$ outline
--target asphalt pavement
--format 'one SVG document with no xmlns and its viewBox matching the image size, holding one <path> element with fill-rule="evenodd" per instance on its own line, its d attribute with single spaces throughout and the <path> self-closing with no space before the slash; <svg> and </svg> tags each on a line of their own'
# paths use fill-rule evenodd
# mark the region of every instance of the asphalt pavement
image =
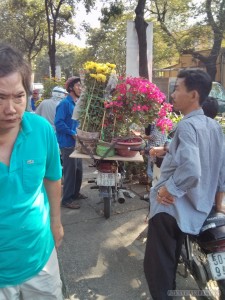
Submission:
<svg viewBox="0 0 225 300">
<path fill-rule="evenodd" d="M 145 220 L 148 213 L 148 203 L 139 199 L 145 192 L 145 186 L 141 185 L 136 182 L 130 182 L 125 186 L 134 194 L 133 198 L 126 197 L 125 203 L 121 204 L 117 203 L 113 203 L 112 215 L 109 219 L 105 219 L 103 213 L 103 203 L 99 197 L 98 190 L 89 188 L 95 185 L 86 182 L 96 176 L 96 169 L 89 167 L 91 160 L 84 160 L 84 178 L 81 192 L 89 197 L 84 200 L 79 200 L 81 208 L 77 210 L 73 210 L 62 207 L 62 221 L 65 233 L 64 239 L 62 244 L 58 251 L 58 254 L 65 299 L 76 300 L 122 300 L 126 299 L 131 300 L 151 300 L 143 270 L 143 262 L 145 247 L 147 228 L 147 224 Z M 189 276 L 185 278 L 179 274 L 185 274 L 183 266 L 180 266 L 177 276 L 177 289 L 188 290 L 197 289 L 196 282 Z M 193 297 L 176 297 L 177 300 L 182 299 L 196 299 Z"/>
</svg>

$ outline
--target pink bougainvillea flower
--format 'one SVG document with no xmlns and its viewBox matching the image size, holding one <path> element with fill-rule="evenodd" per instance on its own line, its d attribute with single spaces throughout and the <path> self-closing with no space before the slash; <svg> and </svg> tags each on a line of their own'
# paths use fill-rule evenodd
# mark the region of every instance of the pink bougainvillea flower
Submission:
<svg viewBox="0 0 225 300">
<path fill-rule="evenodd" d="M 157 122 L 157 126 L 163 131 L 168 130 L 171 126 L 171 121 L 167 117 L 169 113 L 172 109 L 172 105 L 165 102 L 165 96 L 155 84 L 144 78 L 138 77 L 127 77 L 120 76 L 112 99 L 112 107 L 116 118 L 122 117 L 122 122 L 130 124 L 135 123 L 138 125 L 144 126 L 155 121 Z"/>
</svg>

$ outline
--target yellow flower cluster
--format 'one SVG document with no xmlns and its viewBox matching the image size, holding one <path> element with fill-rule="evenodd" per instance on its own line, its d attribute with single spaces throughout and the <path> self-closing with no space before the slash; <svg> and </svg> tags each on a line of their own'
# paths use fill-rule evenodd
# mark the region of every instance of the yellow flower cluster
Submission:
<svg viewBox="0 0 225 300">
<path fill-rule="evenodd" d="M 106 82 L 108 76 L 113 72 L 115 72 L 116 65 L 115 64 L 105 63 L 98 63 L 91 61 L 87 61 L 84 65 L 84 69 L 85 69 L 88 74 L 89 72 L 90 77 L 94 78 L 95 79 L 99 82 Z"/>
<path fill-rule="evenodd" d="M 90 77 L 95 78 L 97 81 L 102 82 L 106 82 L 107 78 L 104 74 L 90 74 Z"/>
</svg>

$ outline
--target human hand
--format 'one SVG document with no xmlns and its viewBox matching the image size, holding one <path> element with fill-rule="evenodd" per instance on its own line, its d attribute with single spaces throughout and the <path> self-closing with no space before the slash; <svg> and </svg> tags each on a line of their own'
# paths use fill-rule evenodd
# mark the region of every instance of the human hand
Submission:
<svg viewBox="0 0 225 300">
<path fill-rule="evenodd" d="M 140 154 L 143 155 L 145 155 L 145 150 L 140 150 Z"/>
<path fill-rule="evenodd" d="M 130 129 L 131 133 L 132 133 L 136 136 L 140 136 L 141 134 L 141 132 L 137 131 L 132 129 L 131 131 Z"/>
<path fill-rule="evenodd" d="M 64 234 L 63 226 L 62 226 L 61 222 L 59 222 L 51 221 L 51 228 L 55 243 L 56 250 L 59 247 L 62 242 L 62 241 Z"/>
<path fill-rule="evenodd" d="M 164 156 L 166 153 L 166 151 L 163 146 L 159 146 L 161 147 L 152 147 L 149 152 L 150 156 L 159 156 L 157 157 Z"/>
<path fill-rule="evenodd" d="M 170 194 L 165 186 L 161 186 L 163 187 L 160 187 L 157 193 L 157 200 L 160 204 L 165 205 L 167 206 L 175 203 L 175 201 L 174 197 Z"/>
</svg>

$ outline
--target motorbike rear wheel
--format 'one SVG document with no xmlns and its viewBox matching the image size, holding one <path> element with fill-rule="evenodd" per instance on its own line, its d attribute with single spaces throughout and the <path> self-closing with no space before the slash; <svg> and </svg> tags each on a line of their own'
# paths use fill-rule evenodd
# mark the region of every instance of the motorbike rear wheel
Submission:
<svg viewBox="0 0 225 300">
<path fill-rule="evenodd" d="M 113 195 L 112 192 L 113 188 L 110 186 L 106 186 L 108 187 L 105 187 L 107 192 L 103 195 L 104 209 L 104 216 L 107 220 L 109 218 L 111 214 L 112 200 Z"/>
<path fill-rule="evenodd" d="M 104 216 L 107 220 L 110 216 L 111 214 L 111 200 L 113 200 L 109 197 L 103 197 L 104 205 Z"/>
<path fill-rule="evenodd" d="M 223 300 L 225 299 L 225 280 L 219 280 L 217 281 L 217 285 L 219 288 L 220 294 L 220 298 L 218 299 Z"/>
</svg>

